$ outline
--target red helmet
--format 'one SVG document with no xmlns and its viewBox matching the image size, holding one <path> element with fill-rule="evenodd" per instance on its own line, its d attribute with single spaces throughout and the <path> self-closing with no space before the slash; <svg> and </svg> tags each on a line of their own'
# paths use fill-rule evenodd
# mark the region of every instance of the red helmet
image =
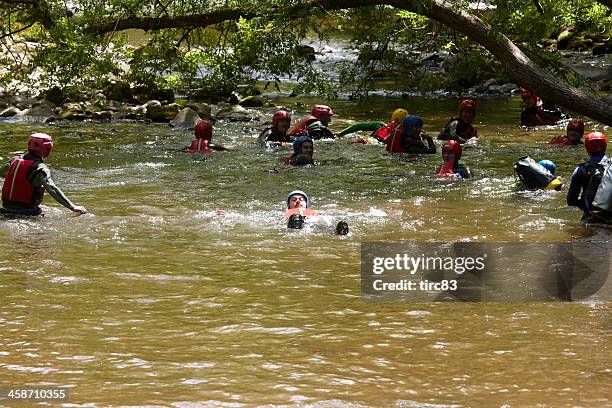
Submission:
<svg viewBox="0 0 612 408">
<path fill-rule="evenodd" d="M 470 99 L 465 99 L 460 103 L 459 107 L 459 111 L 460 113 L 464 110 L 471 110 L 474 114 L 475 116 L 476 112 L 476 104 L 474 100 Z"/>
<path fill-rule="evenodd" d="M 583 132 L 585 128 L 584 120 L 580 119 L 572 119 L 568 122 L 566 130 L 569 131 L 578 131 Z"/>
<path fill-rule="evenodd" d="M 521 87 L 520 89 L 520 93 L 523 100 L 524 100 L 528 99 L 532 97 L 536 97 L 536 95 L 531 91 L 525 88 Z"/>
<path fill-rule="evenodd" d="M 605 153 L 607 145 L 607 140 L 605 134 L 598 132 L 592 132 L 587 135 L 584 142 L 586 150 L 590 154 Z"/>
<path fill-rule="evenodd" d="M 454 153 L 455 157 L 455 161 L 458 161 L 461 157 L 462 153 L 462 149 L 460 144 L 458 141 L 454 140 L 449 140 L 444 143 L 442 147 L 442 151 L 443 153 L 447 152 L 451 152 Z"/>
<path fill-rule="evenodd" d="M 332 117 L 333 113 L 332 108 L 326 105 L 314 105 L 312 109 L 312 116 L 316 117 L 318 120 L 322 114 L 327 114 Z"/>
<path fill-rule="evenodd" d="M 272 118 L 272 124 L 276 129 L 279 120 L 284 119 L 291 121 L 291 113 L 285 110 L 280 110 L 276 112 L 275 112 Z"/>
<path fill-rule="evenodd" d="M 42 133 L 34 133 L 29 137 L 28 144 L 28 150 L 34 152 L 38 153 L 42 158 L 48 157 L 53 147 L 53 139 L 49 135 Z"/>
<path fill-rule="evenodd" d="M 198 139 L 204 139 L 210 141 L 212 138 L 213 126 L 211 122 L 207 120 L 203 120 L 199 122 L 198 122 L 195 127 L 195 137 Z"/>
</svg>

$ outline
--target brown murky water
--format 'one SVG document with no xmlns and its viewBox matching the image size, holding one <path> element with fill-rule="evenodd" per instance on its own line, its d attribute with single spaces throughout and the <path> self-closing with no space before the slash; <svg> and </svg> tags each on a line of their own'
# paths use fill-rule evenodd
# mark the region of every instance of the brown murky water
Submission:
<svg viewBox="0 0 612 408">
<path fill-rule="evenodd" d="M 585 155 L 583 149 L 550 150 L 543 143 L 561 132 L 560 127 L 528 132 L 517 127 L 518 100 L 484 100 L 477 120 L 481 141 L 464 152 L 464 162 L 476 172 L 474 180 L 440 183 L 430 176 L 441 157 L 399 159 L 384 156 L 379 145 L 352 145 L 346 140 L 316 144 L 317 167 L 286 170 L 279 163 L 288 151 L 266 151 L 252 144 L 259 124 L 219 123 L 216 141 L 235 144 L 236 150 L 195 159 L 178 151 L 190 140 L 188 132 L 150 124 L 66 124 L 42 127 L 35 124 L 0 123 L 0 155 L 3 161 L 22 148 L 27 132 L 38 128 L 55 136 L 58 144 L 49 161 L 56 181 L 74 201 L 87 207 L 92 214 L 76 218 L 47 198 L 45 219 L 0 221 L 0 386 L 69 387 L 71 396 L 65 406 L 297 406 L 303 404 L 328 407 L 361 406 L 435 407 L 444 406 L 610 406 L 610 303 L 589 301 L 570 303 L 438 303 L 374 302 L 361 299 L 359 273 L 360 242 L 433 241 L 526 242 L 609 241 L 608 230 L 586 230 L 579 222 L 580 212 L 565 205 L 565 193 L 517 191 L 511 165 L 520 155 L 553 159 L 565 181 Z M 456 101 L 380 100 L 335 103 L 336 129 L 357 119 L 385 119 L 398 104 L 425 118 L 427 130 L 434 134 L 453 112 Z M 308 192 L 323 216 L 303 231 L 287 232 L 282 215 L 287 192 L 298 187 Z M 351 225 L 350 236 L 332 236 L 333 225 L 342 218 Z"/>
</svg>

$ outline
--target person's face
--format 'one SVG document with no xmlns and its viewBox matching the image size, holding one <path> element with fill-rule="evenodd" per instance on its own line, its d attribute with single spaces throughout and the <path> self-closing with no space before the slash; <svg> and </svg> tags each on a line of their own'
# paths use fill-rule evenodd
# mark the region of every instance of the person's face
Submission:
<svg viewBox="0 0 612 408">
<path fill-rule="evenodd" d="M 310 141 L 306 141 L 301 144 L 301 153 L 304 154 L 308 155 L 312 157 L 314 152 L 314 150 L 313 143 Z"/>
<path fill-rule="evenodd" d="M 443 150 L 442 154 L 444 162 L 455 162 L 455 153 L 449 150 Z"/>
<path fill-rule="evenodd" d="M 292 195 L 289 199 L 289 209 L 298 208 L 306 208 L 306 201 L 305 197 L 299 194 L 294 194 L 296 195 Z"/>
<path fill-rule="evenodd" d="M 416 137 L 421 133 L 422 127 L 423 126 L 418 126 L 416 125 L 412 127 L 412 129 L 411 136 Z"/>
<path fill-rule="evenodd" d="M 290 120 L 288 119 L 279 119 L 277 122 L 277 127 L 276 125 L 277 130 L 283 133 L 286 133 L 288 130 L 290 126 Z"/>
<path fill-rule="evenodd" d="M 328 125 L 331 121 L 331 117 L 330 115 L 326 113 L 322 113 L 319 118 L 320 122 L 325 126 L 329 126 Z"/>
<path fill-rule="evenodd" d="M 471 124 L 474 119 L 475 116 L 473 111 L 471 110 L 462 110 L 460 114 L 460 118 L 465 122 L 469 124 Z"/>
<path fill-rule="evenodd" d="M 573 142 L 575 142 L 581 139 L 583 133 L 577 130 L 570 130 L 568 131 L 567 132 L 567 138 Z"/>
</svg>

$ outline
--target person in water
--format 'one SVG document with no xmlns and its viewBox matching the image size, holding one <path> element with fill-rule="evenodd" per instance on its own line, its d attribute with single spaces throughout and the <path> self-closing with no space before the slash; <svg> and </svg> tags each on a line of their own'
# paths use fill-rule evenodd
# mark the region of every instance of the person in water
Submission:
<svg viewBox="0 0 612 408">
<path fill-rule="evenodd" d="M 211 142 L 213 134 L 213 123 L 207 120 L 201 120 L 196 125 L 194 131 L 194 137 L 191 142 L 191 145 L 184 148 L 191 153 L 197 153 L 204 154 L 213 153 L 217 151 L 221 151 L 228 150 L 228 148 L 220 145 L 216 145 Z"/>
<path fill-rule="evenodd" d="M 560 190 L 563 184 L 560 177 L 556 177 L 556 165 L 551 160 L 541 160 L 537 162 L 530 157 L 526 156 L 521 158 L 514 164 L 514 170 L 519 179 L 524 187 L 531 190 L 543 189 L 544 190 Z"/>
<path fill-rule="evenodd" d="M 392 153 L 406 153 L 429 154 L 436 154 L 436 147 L 431 137 L 422 131 L 423 122 L 421 118 L 417 116 L 407 116 L 404 120 L 402 126 L 402 132 L 395 132 L 385 139 L 386 151 Z"/>
<path fill-rule="evenodd" d="M 583 144 L 582 139 L 584 133 L 585 125 L 583 119 L 571 119 L 568 123 L 566 129 L 566 136 L 561 135 L 554 138 L 548 143 L 554 145 L 561 147 L 581 145 Z"/>
<path fill-rule="evenodd" d="M 583 211 L 582 222 L 604 222 L 608 223 L 609 214 L 603 214 L 592 205 L 598 188 L 606 168 L 611 164 L 611 160 L 605 155 L 607 146 L 607 139 L 604 133 L 598 132 L 592 132 L 586 136 L 584 144 L 586 150 L 589 155 L 589 160 L 577 166 L 571 177 L 567 195 L 567 205 L 580 208 Z"/>
<path fill-rule="evenodd" d="M 380 121 L 360 122 L 354 124 L 346 128 L 337 134 L 338 137 L 344 136 L 350 134 L 360 131 L 367 131 L 371 132 L 371 137 L 375 138 L 378 142 L 384 143 L 385 139 L 391 135 L 395 131 L 400 129 L 404 118 L 409 115 L 406 109 L 398 108 L 393 111 L 390 122 L 386 124 Z M 352 139 L 352 143 L 367 143 L 366 139 L 359 137 Z"/>
<path fill-rule="evenodd" d="M 287 210 L 284 217 L 288 219 L 287 228 L 294 229 L 303 229 L 305 221 L 307 217 L 318 215 L 318 212 L 311 209 L 310 206 L 310 200 L 307 194 L 301 190 L 294 190 L 289 193 L 287 197 Z M 347 235 L 349 231 L 348 223 L 341 221 L 336 225 L 335 232 L 338 235 Z"/>
<path fill-rule="evenodd" d="M 476 113 L 476 103 L 471 99 L 464 99 L 459 105 L 459 117 L 450 119 L 440 132 L 438 136 L 438 140 L 454 140 L 462 144 L 466 143 L 470 138 L 477 138 L 477 130 L 472 126 Z"/>
<path fill-rule="evenodd" d="M 48 157 L 54 145 L 53 139 L 49 135 L 42 133 L 33 133 L 28 139 L 28 150 L 25 154 L 16 156 L 0 168 L 0 176 L 5 178 L 2 190 L 2 206 L 0 213 L 6 216 L 33 216 L 44 215 L 40 207 L 45 191 L 49 193 L 56 201 L 72 211 L 85 215 L 88 211 L 82 206 L 78 206 L 71 202 L 53 181 L 51 177 L 49 168 L 43 163 L 43 159 Z"/>
<path fill-rule="evenodd" d="M 521 126 L 529 126 L 552 125 L 556 124 L 561 120 L 562 116 L 561 112 L 555 107 L 552 108 L 545 106 L 540 97 L 525 88 L 521 88 L 520 91 L 523 103 L 523 108 L 521 114 Z"/>
<path fill-rule="evenodd" d="M 319 104 L 313 106 L 311 114 L 306 116 L 288 132 L 289 136 L 309 135 L 313 140 L 317 140 L 327 138 L 333 139 L 336 137 L 332 131 L 327 127 L 331 122 L 333 114 L 331 107 L 324 105 L 317 105 Z"/>
<path fill-rule="evenodd" d="M 285 164 L 290 165 L 297 166 L 301 165 L 314 164 L 313 158 L 314 150 L 314 143 L 313 139 L 309 136 L 300 136 L 295 138 L 293 144 L 293 152 L 290 156 L 285 159 Z"/>
<path fill-rule="evenodd" d="M 459 162 L 462 155 L 462 148 L 459 142 L 455 140 L 447 140 L 442 147 L 442 155 L 444 163 L 436 170 L 435 175 L 439 177 L 455 177 L 468 178 L 472 177 L 472 173 L 470 169 Z"/>
<path fill-rule="evenodd" d="M 270 147 L 283 145 L 281 143 L 291 143 L 290 137 L 287 133 L 291 122 L 291 113 L 285 110 L 277 110 L 272 117 L 272 126 L 265 129 L 261 132 L 257 140 L 258 144 L 264 145 Z"/>
</svg>

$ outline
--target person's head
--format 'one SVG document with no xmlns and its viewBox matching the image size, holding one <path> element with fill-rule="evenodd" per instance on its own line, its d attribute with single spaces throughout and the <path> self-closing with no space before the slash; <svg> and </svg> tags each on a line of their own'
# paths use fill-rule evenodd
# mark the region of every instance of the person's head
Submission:
<svg viewBox="0 0 612 408">
<path fill-rule="evenodd" d="M 403 122 L 404 133 L 409 136 L 417 137 L 420 133 L 423 125 L 423 121 L 420 117 L 411 115 L 406 117 Z"/>
<path fill-rule="evenodd" d="M 295 139 L 293 143 L 293 150 L 295 155 L 303 154 L 308 155 L 312 157 L 314 152 L 314 148 L 313 139 L 308 136 L 300 136 Z"/>
<path fill-rule="evenodd" d="M 394 110 L 391 117 L 391 121 L 392 121 L 396 120 L 401 122 L 402 121 L 404 120 L 407 115 L 408 117 L 408 111 L 402 108 L 399 108 Z"/>
<path fill-rule="evenodd" d="M 459 108 L 459 113 L 460 119 L 469 124 L 473 123 L 476 113 L 476 104 L 474 100 L 470 99 L 465 99 L 460 103 Z"/>
<path fill-rule="evenodd" d="M 541 160 L 537 163 L 539 164 L 546 169 L 553 175 L 555 175 L 556 171 L 556 167 L 555 163 L 549 160 Z"/>
<path fill-rule="evenodd" d="M 291 113 L 285 110 L 280 110 L 273 114 L 272 120 L 272 124 L 275 129 L 284 134 L 288 131 L 290 126 L 291 120 Z"/>
<path fill-rule="evenodd" d="M 583 137 L 585 126 L 583 119 L 571 119 L 568 123 L 566 130 L 566 134 L 567 138 L 573 142 L 577 142 Z"/>
<path fill-rule="evenodd" d="M 592 132 L 587 135 L 584 142 L 585 148 L 590 155 L 597 154 L 605 154 L 607 146 L 607 140 L 605 134 L 598 132 Z"/>
<path fill-rule="evenodd" d="M 443 144 L 442 149 L 442 155 L 444 162 L 451 162 L 453 163 L 458 162 L 462 155 L 462 148 L 459 142 L 455 140 L 448 140 Z"/>
<path fill-rule="evenodd" d="M 309 198 L 306 193 L 300 190 L 294 190 L 289 193 L 287 197 L 287 209 L 300 208 L 310 208 L 310 202 Z"/>
<path fill-rule="evenodd" d="M 316 117 L 325 127 L 330 123 L 332 119 L 333 113 L 332 108 L 327 105 L 321 105 L 315 104 L 312 109 L 312 116 Z"/>
<path fill-rule="evenodd" d="M 204 139 L 210 141 L 211 141 L 212 138 L 213 126 L 211 122 L 207 120 L 200 120 L 196 125 L 194 130 L 195 136 L 198 139 Z"/>
<path fill-rule="evenodd" d="M 33 152 L 37 154 L 42 158 L 48 157 L 54 145 L 52 137 L 44 133 L 32 133 L 28 140 L 28 151 Z"/>
<path fill-rule="evenodd" d="M 520 93 L 523 101 L 527 107 L 535 107 L 537 104 L 537 100 L 538 98 L 536 94 L 525 88 L 520 88 Z"/>
</svg>

